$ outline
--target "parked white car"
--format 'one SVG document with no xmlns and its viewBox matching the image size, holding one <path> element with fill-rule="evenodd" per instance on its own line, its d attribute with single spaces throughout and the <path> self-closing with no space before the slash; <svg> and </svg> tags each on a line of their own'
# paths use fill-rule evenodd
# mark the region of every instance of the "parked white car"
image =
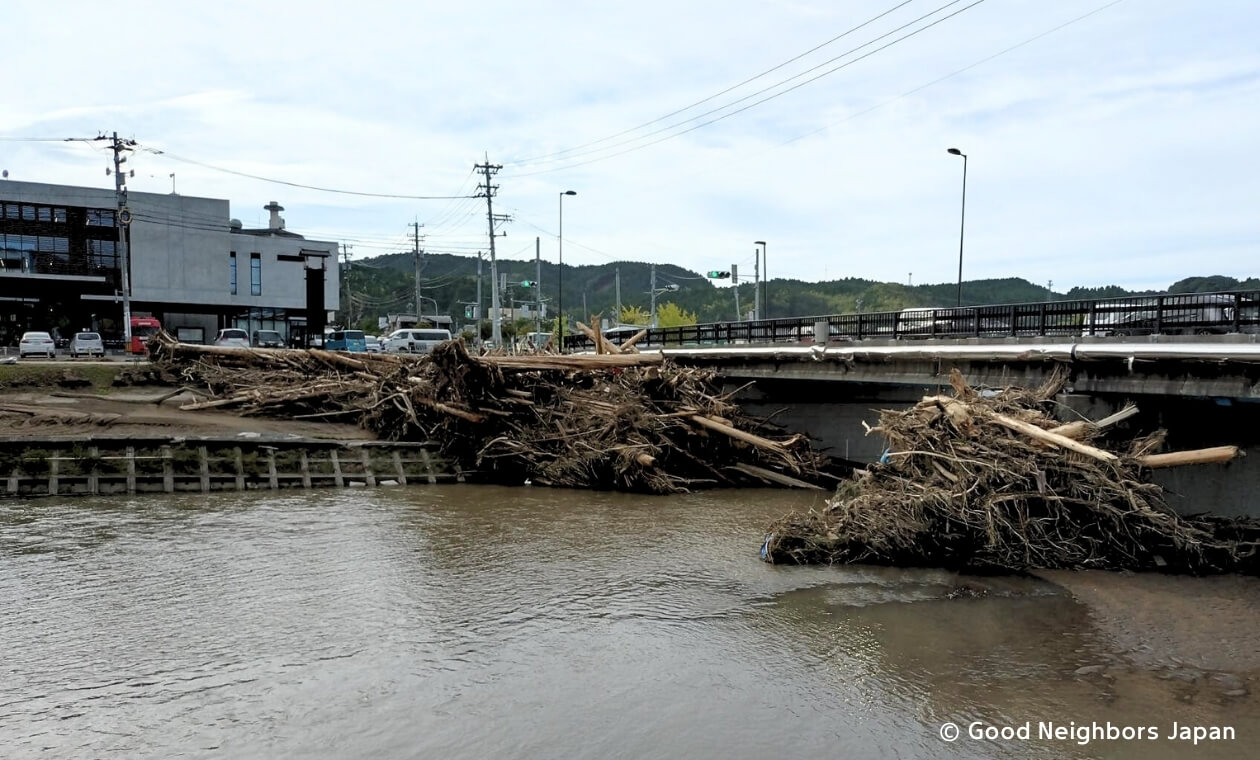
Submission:
<svg viewBox="0 0 1260 760">
<path fill-rule="evenodd" d="M 97 356 L 104 357 L 105 353 L 102 339 L 99 333 L 93 332 L 79 332 L 74 335 L 69 344 L 68 349 L 72 359 L 81 356 Z"/>
<path fill-rule="evenodd" d="M 218 335 L 214 341 L 214 345 L 218 346 L 250 348 L 250 339 L 248 334 L 244 329 L 231 328 L 227 328 L 219 331 Z"/>
<path fill-rule="evenodd" d="M 378 336 L 368 335 L 365 338 L 366 352 L 371 353 L 380 353 L 382 350 L 382 341 Z"/>
<path fill-rule="evenodd" d="M 50 359 L 55 358 L 55 342 L 48 332 L 32 332 L 23 333 L 19 343 L 19 357 L 23 358 L 33 355 L 43 355 Z"/>
<path fill-rule="evenodd" d="M 452 339 L 451 331 L 444 329 L 418 328 L 404 328 L 391 333 L 386 340 L 383 347 L 386 352 L 399 353 L 411 353 L 426 354 L 430 352 L 439 344 Z"/>
</svg>

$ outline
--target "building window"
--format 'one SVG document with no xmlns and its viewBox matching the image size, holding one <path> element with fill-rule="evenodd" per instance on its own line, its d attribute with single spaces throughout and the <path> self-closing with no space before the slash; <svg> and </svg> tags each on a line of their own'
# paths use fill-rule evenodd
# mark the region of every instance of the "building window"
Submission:
<svg viewBox="0 0 1260 760">
<path fill-rule="evenodd" d="M 112 210 L 97 209 L 88 209 L 86 219 L 87 226 L 100 226 L 111 227 L 115 226 L 114 213 Z"/>
<path fill-rule="evenodd" d="M 230 254 L 230 294 L 235 295 L 238 293 L 237 275 L 237 263 L 236 252 L 232 251 Z"/>
<path fill-rule="evenodd" d="M 37 243 L 38 251 L 50 253 L 69 253 L 69 242 L 67 238 L 62 237 L 40 236 Z"/>
<path fill-rule="evenodd" d="M 53 221 L 57 223 L 66 223 L 67 219 L 67 213 L 65 208 L 53 208 Z"/>
<path fill-rule="evenodd" d="M 251 268 L 251 294 L 255 296 L 262 296 L 261 271 L 261 253 L 251 253 L 250 270 Z"/>
<path fill-rule="evenodd" d="M 5 269 L 23 270 L 25 267 L 25 257 L 20 246 L 18 235 L 8 235 L 0 234 L 0 256 L 3 260 Z"/>
<path fill-rule="evenodd" d="M 22 220 L 34 221 L 36 217 L 35 207 L 31 205 L 22 205 L 21 210 Z"/>
<path fill-rule="evenodd" d="M 115 241 L 89 239 L 87 241 L 88 258 L 90 266 L 96 269 L 118 269 L 118 262 L 116 245 Z"/>
</svg>

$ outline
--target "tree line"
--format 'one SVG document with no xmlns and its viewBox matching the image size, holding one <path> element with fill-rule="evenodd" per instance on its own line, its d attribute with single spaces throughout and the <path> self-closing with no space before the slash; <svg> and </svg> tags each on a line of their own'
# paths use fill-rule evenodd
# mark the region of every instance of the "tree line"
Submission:
<svg viewBox="0 0 1260 760">
<path fill-rule="evenodd" d="M 615 323 L 618 278 L 620 282 L 621 324 L 649 324 L 653 265 L 641 262 L 616 262 L 594 265 L 565 265 L 562 279 L 555 263 L 543 261 L 538 283 L 535 261 L 500 260 L 496 266 L 508 284 L 500 299 L 504 307 L 533 304 L 540 296 L 551 318 L 555 315 L 558 282 L 562 280 L 564 311 L 570 322 L 600 317 Z M 762 290 L 762 316 L 787 317 L 863 312 L 896 311 L 912 307 L 954 307 L 958 292 L 956 283 L 912 285 L 853 278 L 819 282 L 774 278 Z M 414 313 L 414 260 L 410 252 L 348 262 L 341 270 L 341 307 L 337 321 L 376 333 L 379 319 L 389 313 Z M 747 317 L 754 305 L 754 285 L 750 280 L 731 287 L 729 280 L 716 280 L 672 264 L 655 265 L 657 324 L 665 326 L 735 320 Z M 963 281 L 962 302 L 964 306 L 1123 297 L 1161 293 L 1197 293 L 1233 290 L 1260 290 L 1260 279 L 1216 275 L 1189 277 L 1175 282 L 1165 291 L 1134 291 L 1117 286 L 1075 287 L 1060 293 L 1018 277 Z M 443 254 L 425 254 L 421 274 L 423 314 L 436 313 L 453 316 L 458 325 L 473 324 L 476 320 L 465 317 L 465 308 L 477 301 L 477 258 Z M 482 314 L 488 313 L 491 298 L 488 261 L 482 267 Z M 534 330 L 533 320 L 521 320 L 519 325 L 504 321 L 507 336 Z"/>
</svg>

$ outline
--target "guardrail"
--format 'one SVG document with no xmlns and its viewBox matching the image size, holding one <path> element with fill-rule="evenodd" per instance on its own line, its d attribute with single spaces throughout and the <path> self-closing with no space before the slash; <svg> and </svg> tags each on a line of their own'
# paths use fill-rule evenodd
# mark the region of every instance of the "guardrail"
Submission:
<svg viewBox="0 0 1260 760">
<path fill-rule="evenodd" d="M 906 309 L 901 311 L 812 316 L 753 321 L 728 322 L 650 329 L 637 347 L 678 347 L 711 345 L 839 342 L 870 339 L 904 340 L 938 338 L 1064 337 L 1168 334 L 1189 335 L 1260 332 L 1260 290 L 1212 293 L 1140 296 L 1106 299 L 1060 301 L 968 307 Z M 588 350 L 594 346 L 585 335 L 565 335 L 565 350 Z"/>
</svg>

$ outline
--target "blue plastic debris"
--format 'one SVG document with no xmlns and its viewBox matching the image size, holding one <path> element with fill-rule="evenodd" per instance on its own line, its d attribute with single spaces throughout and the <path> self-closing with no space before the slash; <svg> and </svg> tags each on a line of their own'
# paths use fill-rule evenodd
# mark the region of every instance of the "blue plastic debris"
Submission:
<svg viewBox="0 0 1260 760">
<path fill-rule="evenodd" d="M 769 545 L 774 536 L 773 532 L 769 534 L 767 534 L 760 551 L 760 558 L 764 561 L 768 560 L 769 556 Z"/>
</svg>

